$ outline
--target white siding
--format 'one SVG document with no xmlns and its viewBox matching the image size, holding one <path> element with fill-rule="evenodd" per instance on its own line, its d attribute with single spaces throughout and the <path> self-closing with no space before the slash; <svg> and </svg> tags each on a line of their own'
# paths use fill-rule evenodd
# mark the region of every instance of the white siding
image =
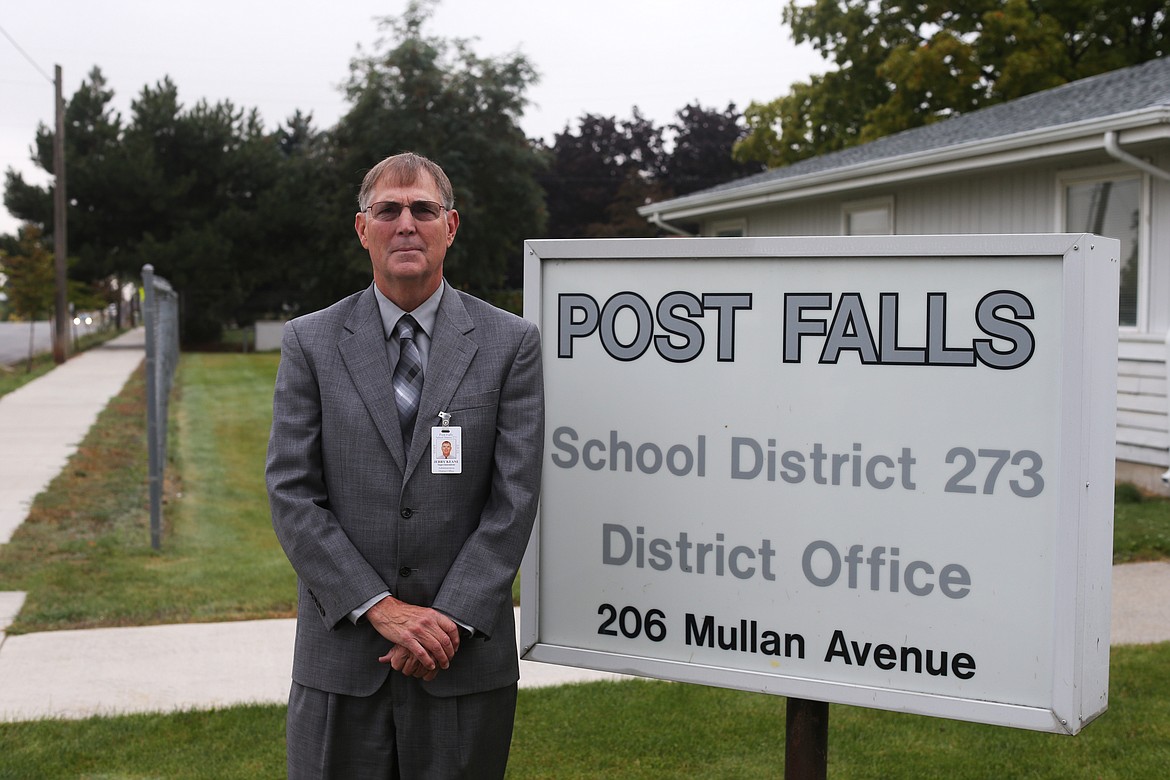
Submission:
<svg viewBox="0 0 1170 780">
<path fill-rule="evenodd" d="M 1170 466 L 1170 426 L 1167 415 L 1167 390 L 1166 345 L 1163 339 L 1133 334 L 1123 334 L 1119 340 L 1117 424 L 1117 459 L 1165 468 Z"/>
<path fill-rule="evenodd" d="M 819 199 L 815 200 L 781 204 L 767 209 L 758 209 L 747 212 L 747 236 L 755 236 L 838 235 L 841 231 L 841 202 L 835 199 Z M 710 225 L 704 225 L 704 234 L 708 234 Z"/>
<path fill-rule="evenodd" d="M 792 235 L 839 235 L 842 231 L 842 204 L 866 198 L 893 198 L 894 232 L 900 234 L 1007 233 L 1052 232 L 1057 229 L 1060 210 L 1058 182 L 1062 173 L 1084 167 L 1119 164 L 1102 151 L 1047 162 L 930 179 L 909 185 L 854 190 L 830 197 L 780 202 L 768 207 L 718 214 L 718 220 L 745 217 L 747 236 Z M 1148 176 L 1150 198 L 1146 205 L 1149 267 L 1145 289 L 1149 333 L 1122 331 L 1119 338 L 1117 449 L 1119 460 L 1163 468 L 1170 467 L 1170 421 L 1168 417 L 1166 333 L 1170 330 L 1170 199 L 1170 182 Z M 1134 150 L 1165 170 L 1170 170 L 1170 148 L 1161 144 Z M 702 233 L 710 236 L 716 217 L 702 223 Z"/>
<path fill-rule="evenodd" d="M 1053 232 L 1055 211 L 1053 203 L 1055 188 L 1055 170 L 1047 167 L 1034 167 L 999 174 L 965 175 L 960 181 L 949 180 L 934 181 L 900 190 L 896 196 L 895 221 L 898 234 L 1013 233 Z"/>
</svg>

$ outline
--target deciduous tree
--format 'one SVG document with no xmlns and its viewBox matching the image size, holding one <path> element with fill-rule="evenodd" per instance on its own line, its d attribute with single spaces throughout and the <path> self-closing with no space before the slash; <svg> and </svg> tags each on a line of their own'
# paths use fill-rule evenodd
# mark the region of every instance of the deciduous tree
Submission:
<svg viewBox="0 0 1170 780">
<path fill-rule="evenodd" d="M 549 212 L 548 235 L 558 238 L 597 237 L 633 237 L 654 235 L 654 230 L 634 210 L 648 199 L 656 199 L 664 194 L 662 183 L 664 172 L 663 132 L 634 107 L 631 119 L 625 120 L 591 114 L 582 115 L 575 130 L 569 127 L 557 134 L 548 153 L 550 160 L 548 171 L 541 177 Z"/>
<path fill-rule="evenodd" d="M 41 241 L 41 229 L 34 225 L 26 224 L 19 229 L 16 252 L 0 251 L 0 274 L 4 276 L 3 290 L 7 297 L 7 305 L 11 313 L 19 317 L 28 319 L 30 327 L 28 370 L 32 368 L 34 330 L 37 319 L 47 319 L 53 310 L 55 295 L 55 273 L 53 253 Z"/>
<path fill-rule="evenodd" d="M 741 162 L 734 159 L 732 153 L 734 147 L 748 132 L 742 115 L 731 102 L 724 110 L 706 108 L 696 102 L 677 111 L 675 119 L 667 128 L 670 149 L 665 158 L 665 183 L 672 196 L 681 196 L 697 190 L 708 188 L 761 171 L 765 167 L 757 162 Z"/>
<path fill-rule="evenodd" d="M 751 132 L 736 148 L 736 159 L 765 162 L 770 167 L 780 166 L 1110 70 L 1140 63 L 1167 53 L 1168 4 L 1163 0 L 1126 0 L 1105 4 L 1095 0 L 946 0 L 906 3 L 883 0 L 817 0 L 808 4 L 790 0 L 782 15 L 798 43 L 809 43 L 837 68 L 792 85 L 788 94 L 768 103 L 752 103 L 745 112 Z"/>
<path fill-rule="evenodd" d="M 705 108 L 696 102 L 679 109 L 673 122 L 661 128 L 634 108 L 628 121 L 586 113 L 578 119 L 576 129 L 567 126 L 546 152 L 550 160 L 548 172 L 541 177 L 549 212 L 548 236 L 558 238 L 591 237 L 636 237 L 657 235 L 659 230 L 637 214 L 637 208 L 649 202 L 683 195 L 763 170 L 761 163 L 735 161 L 732 156 L 732 146 L 748 132 L 733 103 L 723 110 Z"/>
</svg>

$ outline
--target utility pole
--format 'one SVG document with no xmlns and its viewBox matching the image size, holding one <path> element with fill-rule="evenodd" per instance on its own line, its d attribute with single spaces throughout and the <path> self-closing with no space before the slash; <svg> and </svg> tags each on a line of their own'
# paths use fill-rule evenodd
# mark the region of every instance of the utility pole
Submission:
<svg viewBox="0 0 1170 780">
<path fill-rule="evenodd" d="M 55 87 L 56 129 L 54 139 L 54 244 L 56 281 L 55 314 L 55 330 L 53 342 L 53 356 L 56 364 L 63 364 L 67 358 L 70 332 L 67 289 L 66 200 L 65 151 L 64 139 L 65 131 L 65 115 L 62 85 L 62 68 L 58 64 L 55 68 Z"/>
</svg>

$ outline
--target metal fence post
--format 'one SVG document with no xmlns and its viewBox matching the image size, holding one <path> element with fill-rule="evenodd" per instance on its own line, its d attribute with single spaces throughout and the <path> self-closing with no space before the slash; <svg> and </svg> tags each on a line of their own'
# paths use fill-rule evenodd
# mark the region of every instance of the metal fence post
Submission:
<svg viewBox="0 0 1170 780">
<path fill-rule="evenodd" d="M 148 458 L 151 528 L 151 547 L 158 551 L 161 547 L 162 497 L 165 467 L 169 398 L 179 354 L 178 321 L 178 296 L 166 279 L 155 275 L 152 264 L 145 264 L 142 271 L 144 291 L 143 316 L 146 338 L 146 381 Z"/>
<path fill-rule="evenodd" d="M 155 331 L 154 273 L 152 265 L 145 264 L 142 271 L 144 289 L 145 363 L 149 491 L 151 546 L 158 551 L 161 546 L 161 484 L 162 476 L 161 461 L 158 444 L 158 422 L 156 369 L 157 361 L 157 337 Z"/>
</svg>

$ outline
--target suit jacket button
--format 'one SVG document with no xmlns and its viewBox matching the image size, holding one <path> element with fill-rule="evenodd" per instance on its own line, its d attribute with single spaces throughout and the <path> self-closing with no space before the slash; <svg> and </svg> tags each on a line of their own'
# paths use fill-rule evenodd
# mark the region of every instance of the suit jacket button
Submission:
<svg viewBox="0 0 1170 780">
<path fill-rule="evenodd" d="M 400 576 L 405 578 L 410 576 L 412 571 L 409 567 L 405 567 L 405 566 L 400 568 L 399 572 Z"/>
<path fill-rule="evenodd" d="M 400 512 L 400 516 L 403 518 L 408 519 L 412 517 L 414 512 L 411 508 L 403 508 Z"/>
</svg>

